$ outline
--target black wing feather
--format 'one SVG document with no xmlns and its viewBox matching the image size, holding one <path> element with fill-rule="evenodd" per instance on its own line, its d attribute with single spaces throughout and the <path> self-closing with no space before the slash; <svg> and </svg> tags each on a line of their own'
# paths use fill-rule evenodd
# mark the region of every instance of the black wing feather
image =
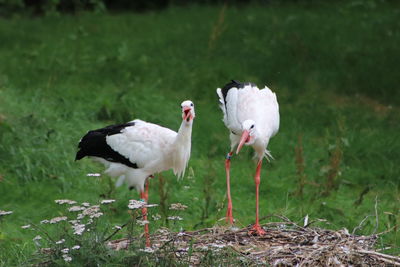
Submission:
<svg viewBox="0 0 400 267">
<path fill-rule="evenodd" d="M 254 83 L 248 82 L 241 83 L 241 82 L 235 80 L 231 80 L 231 82 L 227 83 L 222 89 L 222 93 L 225 104 L 226 106 L 226 97 L 228 93 L 231 88 L 235 88 L 239 89 L 243 88 L 248 85 L 255 86 L 257 86 Z"/>
<path fill-rule="evenodd" d="M 125 128 L 136 124 L 133 122 L 123 124 L 111 125 L 104 128 L 99 129 L 90 131 L 82 138 L 78 145 L 79 151 L 77 152 L 75 160 L 79 160 L 87 156 L 91 156 L 100 157 L 108 161 L 121 163 L 129 167 L 134 168 L 138 168 L 137 164 L 129 161 L 129 159 L 115 151 L 108 145 L 106 141 L 106 137 L 112 135 L 120 133 Z"/>
</svg>

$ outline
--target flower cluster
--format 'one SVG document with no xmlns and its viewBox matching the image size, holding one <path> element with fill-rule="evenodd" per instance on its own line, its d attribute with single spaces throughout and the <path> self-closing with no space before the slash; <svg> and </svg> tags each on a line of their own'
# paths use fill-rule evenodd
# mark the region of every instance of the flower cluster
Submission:
<svg viewBox="0 0 400 267">
<path fill-rule="evenodd" d="M 146 202 L 138 200 L 129 200 L 128 208 L 130 209 L 134 209 L 147 208 L 158 206 L 157 204 L 147 204 Z"/>
<path fill-rule="evenodd" d="M 110 204 L 116 201 L 113 199 L 108 199 L 106 200 L 102 200 L 100 204 Z"/>
<path fill-rule="evenodd" d="M 60 216 L 62 217 L 57 217 L 53 218 L 48 222 L 51 224 L 55 224 L 62 221 L 66 221 L 68 218 L 65 216 Z"/>
<path fill-rule="evenodd" d="M 150 223 L 149 222 L 148 220 L 137 220 L 136 223 L 141 226 L 143 226 Z"/>
<path fill-rule="evenodd" d="M 183 218 L 179 216 L 170 216 L 166 218 L 169 220 L 175 220 L 179 221 L 183 220 Z"/>
<path fill-rule="evenodd" d="M 170 205 L 169 209 L 172 210 L 180 210 L 180 211 L 184 210 L 188 208 L 189 207 L 180 203 L 174 203 Z"/>
<path fill-rule="evenodd" d="M 13 211 L 6 211 L 0 210 L 0 216 L 3 216 L 8 215 L 13 213 Z"/>
<path fill-rule="evenodd" d="M 55 200 L 55 203 L 62 205 L 63 204 L 67 204 L 72 205 L 77 203 L 76 201 L 65 199 L 58 199 L 60 200 Z"/>
<path fill-rule="evenodd" d="M 102 175 L 98 173 L 88 173 L 87 176 L 98 177 L 100 177 Z"/>
<path fill-rule="evenodd" d="M 92 225 L 97 219 L 103 215 L 100 205 L 92 205 L 88 202 L 84 202 L 80 204 L 73 200 L 63 199 L 59 199 L 54 202 L 60 205 L 68 204 L 66 208 L 69 213 L 67 216 L 60 216 L 40 221 L 40 224 L 57 224 L 61 222 L 67 222 L 71 229 L 72 235 L 81 236 L 86 232 L 90 232 L 93 227 Z M 62 247 L 69 243 L 66 241 L 67 237 L 72 237 L 67 235 L 63 235 L 64 238 L 54 240 L 46 238 L 47 242 L 52 243 L 56 250 L 60 252 L 64 261 L 70 263 L 73 259 L 73 251 L 80 250 L 80 245 L 74 245 L 70 247 Z M 41 242 L 43 236 L 37 235 L 32 241 L 39 247 L 43 245 Z M 99 202 L 103 205 L 115 202 L 112 198 Z M 27 229 L 33 227 L 29 224 L 21 226 L 22 229 Z M 0 215 L 6 215 L 13 212 L 4 212 L 4 214 L 0 213 Z M 36 227 L 32 224 L 34 229 Z M 74 241 L 77 238 L 73 238 Z"/>
</svg>

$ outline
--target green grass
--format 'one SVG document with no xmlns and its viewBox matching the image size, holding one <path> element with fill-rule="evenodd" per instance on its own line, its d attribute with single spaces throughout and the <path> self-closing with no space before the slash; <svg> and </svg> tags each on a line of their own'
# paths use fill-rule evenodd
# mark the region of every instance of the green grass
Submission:
<svg viewBox="0 0 400 267">
<path fill-rule="evenodd" d="M 263 6 L 228 7 L 221 17 L 222 7 L 193 6 L 139 14 L 82 14 L 75 16 L 0 19 L 0 209 L 15 211 L 12 215 L 0 217 L 0 266 L 26 265 L 35 249 L 32 239 L 37 233 L 21 229 L 22 225 L 65 214 L 65 210 L 55 204 L 54 199 L 65 198 L 96 203 L 105 198 L 113 198 L 118 201 L 108 210 L 105 225 L 123 224 L 130 218 L 126 208 L 129 198 L 138 198 L 137 194 L 124 187 L 115 189 L 109 178 L 86 177 L 87 172 L 100 172 L 103 167 L 86 160 L 74 162 L 77 142 L 87 130 L 137 118 L 157 123 L 177 130 L 180 123 L 179 103 L 187 98 L 193 100 L 197 108 L 192 141 L 192 156 L 185 179 L 177 181 L 171 171 L 163 173 L 168 203 L 182 202 L 190 208 L 181 214 L 185 221 L 169 226 L 176 230 L 199 228 L 213 225 L 224 216 L 226 208 L 224 158 L 229 148 L 228 132 L 221 121 L 222 115 L 218 108 L 215 90 L 233 78 L 243 81 L 252 81 L 261 86 L 266 84 L 277 93 L 280 105 L 281 125 L 278 135 L 271 140 L 269 148 L 276 160 L 263 166 L 260 193 L 260 215 L 279 214 L 299 222 L 308 214 L 311 219 L 324 218 L 331 224 L 321 226 L 336 229 L 347 227 L 351 231 L 368 215 L 375 215 L 375 199 L 379 218 L 378 232 L 385 231 L 400 223 L 400 120 L 398 80 L 399 66 L 399 4 L 394 1 L 370 1 L 364 6 L 355 1 L 331 4 L 278 4 Z M 232 159 L 232 190 L 234 214 L 239 226 L 253 223 L 255 201 L 253 175 L 255 168 L 250 148 Z M 303 195 L 296 194 L 300 185 L 295 150 L 302 135 L 304 170 L 306 180 Z M 390 252 L 399 256 L 400 237 L 398 227 L 382 237 L 380 245 L 394 247 Z M 150 185 L 150 202 L 159 204 L 159 179 L 153 179 Z M 375 228 L 375 217 L 371 217 L 357 234 L 372 234 Z M 328 174 L 335 176 L 335 187 L 325 189 Z M 211 38 L 213 30 L 220 33 Z M 332 163 L 335 159 L 340 163 L 336 166 Z"/>
</svg>

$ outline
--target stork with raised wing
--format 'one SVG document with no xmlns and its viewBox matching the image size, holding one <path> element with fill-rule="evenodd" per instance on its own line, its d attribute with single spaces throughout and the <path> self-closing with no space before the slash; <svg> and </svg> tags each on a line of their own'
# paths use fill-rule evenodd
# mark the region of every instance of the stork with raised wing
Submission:
<svg viewBox="0 0 400 267">
<path fill-rule="evenodd" d="M 113 177 L 119 177 L 117 187 L 126 181 L 130 189 L 136 188 L 140 193 L 140 198 L 146 202 L 148 201 L 148 186 L 147 179 L 155 174 L 172 168 L 174 173 L 179 178 L 183 176 L 190 157 L 191 147 L 191 139 L 193 120 L 195 116 L 194 103 L 188 99 L 181 104 L 182 114 L 182 122 L 178 132 L 169 129 L 158 125 L 137 119 L 124 124 L 112 125 L 100 129 L 89 131 L 80 141 L 78 146 L 79 150 L 76 155 L 76 161 L 85 157 L 89 157 L 104 164 L 106 168 L 105 173 Z M 146 246 L 150 246 L 149 233 L 148 224 L 145 225 Z M 143 219 L 147 221 L 147 209 L 143 207 L 142 211 Z"/>
<path fill-rule="evenodd" d="M 266 231 L 259 225 L 259 195 L 260 175 L 263 157 L 267 158 L 272 156 L 267 148 L 270 138 L 274 136 L 278 131 L 279 127 L 279 107 L 276 96 L 267 86 L 260 90 L 254 83 L 243 83 L 233 80 L 222 88 L 217 89 L 220 105 L 224 115 L 223 120 L 230 133 L 231 148 L 226 157 L 225 166 L 226 171 L 228 204 L 226 216 L 226 221 L 233 225 L 232 203 L 230 191 L 230 161 L 235 149 L 237 155 L 244 145 L 252 146 L 255 151 L 255 156 L 257 159 L 257 165 L 254 179 L 256 187 L 256 221 L 250 232 L 251 234 L 264 235 Z"/>
</svg>

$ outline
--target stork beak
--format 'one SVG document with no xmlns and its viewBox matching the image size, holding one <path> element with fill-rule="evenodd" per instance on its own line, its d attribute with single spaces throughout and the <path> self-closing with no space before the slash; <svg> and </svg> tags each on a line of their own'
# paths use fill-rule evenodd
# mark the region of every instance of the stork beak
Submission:
<svg viewBox="0 0 400 267">
<path fill-rule="evenodd" d="M 183 120 L 185 120 L 189 121 L 189 119 L 191 115 L 191 108 L 184 108 L 183 112 L 184 112 L 183 116 Z"/>
<path fill-rule="evenodd" d="M 242 147 L 246 142 L 247 140 L 248 142 L 249 136 L 250 134 L 248 130 L 244 130 L 241 137 L 238 147 L 237 146 L 236 154 L 238 154 Z"/>
</svg>

